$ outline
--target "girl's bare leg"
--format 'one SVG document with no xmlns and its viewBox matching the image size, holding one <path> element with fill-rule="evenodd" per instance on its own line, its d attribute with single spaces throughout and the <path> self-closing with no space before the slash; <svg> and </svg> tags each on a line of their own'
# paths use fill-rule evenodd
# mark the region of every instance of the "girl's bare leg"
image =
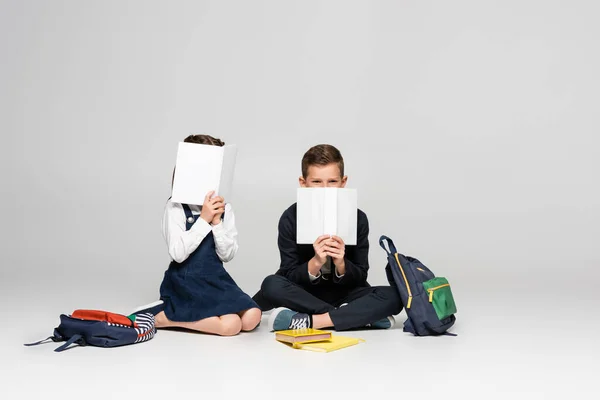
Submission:
<svg viewBox="0 0 600 400">
<path fill-rule="evenodd" d="M 222 336 L 231 336 L 236 335 L 242 330 L 242 319 L 236 314 L 229 314 L 221 316 L 209 317 L 198 321 L 188 322 L 170 321 L 163 311 L 155 315 L 156 328 L 178 327 Z"/>
</svg>

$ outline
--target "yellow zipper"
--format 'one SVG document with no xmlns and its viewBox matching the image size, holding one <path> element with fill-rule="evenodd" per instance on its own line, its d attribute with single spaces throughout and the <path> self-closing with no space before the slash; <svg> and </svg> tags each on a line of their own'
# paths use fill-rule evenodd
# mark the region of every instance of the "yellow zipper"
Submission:
<svg viewBox="0 0 600 400">
<path fill-rule="evenodd" d="M 429 302 L 432 302 L 433 300 L 433 295 L 434 291 L 441 288 L 451 286 L 448 284 L 442 284 L 444 285 L 440 285 L 426 290 L 429 292 Z"/>
<path fill-rule="evenodd" d="M 396 253 L 395 256 L 398 265 L 402 274 L 403 278 L 405 282 L 408 293 L 408 301 L 406 307 L 408 309 L 410 309 L 412 301 L 412 295 L 410 287 L 404 271 L 398 257 L 398 253 Z"/>
</svg>

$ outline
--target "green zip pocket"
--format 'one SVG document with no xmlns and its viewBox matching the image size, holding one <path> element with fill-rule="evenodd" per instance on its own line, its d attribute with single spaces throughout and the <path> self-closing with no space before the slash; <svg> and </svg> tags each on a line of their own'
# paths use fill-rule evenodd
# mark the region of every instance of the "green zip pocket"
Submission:
<svg viewBox="0 0 600 400">
<path fill-rule="evenodd" d="M 423 282 L 423 286 L 426 292 L 428 293 L 429 301 L 433 306 L 439 319 L 442 320 L 457 312 L 455 303 L 450 286 L 446 278 L 442 277 L 437 277 L 430 280 Z"/>
</svg>

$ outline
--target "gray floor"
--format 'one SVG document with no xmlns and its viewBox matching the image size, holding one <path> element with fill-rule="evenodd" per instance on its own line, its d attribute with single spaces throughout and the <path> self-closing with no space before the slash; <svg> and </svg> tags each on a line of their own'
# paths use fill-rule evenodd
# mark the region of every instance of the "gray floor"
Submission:
<svg viewBox="0 0 600 400">
<path fill-rule="evenodd" d="M 163 398 L 171 394 L 203 397 L 207 393 L 246 396 L 257 393 L 262 397 L 302 397 L 334 392 L 407 396 L 450 398 L 464 398 L 473 393 L 483 398 L 572 398 L 574 391 L 593 394 L 600 352 L 596 337 L 599 325 L 590 308 L 578 308 L 579 304 L 590 305 L 597 304 L 593 294 L 562 298 L 562 302 L 548 301 L 548 296 L 561 286 L 559 280 L 543 279 L 537 283 L 550 291 L 528 289 L 528 284 L 514 284 L 508 291 L 500 287 L 456 289 L 459 308 L 457 324 L 453 330 L 458 337 L 416 338 L 401 331 L 404 312 L 397 316 L 397 326 L 387 331 L 364 330 L 342 333 L 367 340 L 356 346 L 325 354 L 291 349 L 275 341 L 273 333 L 266 330 L 266 314 L 258 331 L 227 338 L 199 334 L 161 330 L 151 342 L 115 349 L 77 348 L 61 353 L 53 353 L 54 343 L 26 349 L 22 343 L 47 336 L 57 323 L 59 310 L 73 309 L 73 305 L 84 304 L 84 300 L 101 297 L 99 292 L 52 293 L 36 287 L 8 288 L 3 292 L 7 301 L 28 294 L 49 300 L 29 303 L 23 310 L 3 308 L 2 370 L 4 398 L 132 398 Z M 104 309 L 126 312 L 134 306 L 132 298 L 126 300 L 132 307 L 119 305 L 123 296 L 103 300 Z M 100 308 L 101 303 L 87 302 Z"/>
</svg>

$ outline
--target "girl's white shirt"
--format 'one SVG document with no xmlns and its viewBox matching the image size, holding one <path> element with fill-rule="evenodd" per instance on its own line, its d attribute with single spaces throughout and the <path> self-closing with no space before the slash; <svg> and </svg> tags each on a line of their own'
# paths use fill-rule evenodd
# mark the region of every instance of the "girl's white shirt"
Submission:
<svg viewBox="0 0 600 400">
<path fill-rule="evenodd" d="M 163 236 L 167 244 L 169 254 L 172 260 L 179 263 L 183 262 L 193 253 L 208 234 L 212 231 L 214 237 L 217 256 L 225 263 L 233 259 L 238 250 L 238 242 L 237 238 L 238 234 L 235 224 L 235 217 L 231 204 L 226 203 L 225 208 L 224 217 L 219 224 L 212 226 L 203 219 L 199 217 L 201 210 L 201 206 L 194 205 L 190 205 L 191 213 L 198 217 L 190 229 L 186 231 L 186 218 L 183 206 L 179 203 L 174 203 L 170 199 L 166 202 L 162 224 Z"/>
</svg>

